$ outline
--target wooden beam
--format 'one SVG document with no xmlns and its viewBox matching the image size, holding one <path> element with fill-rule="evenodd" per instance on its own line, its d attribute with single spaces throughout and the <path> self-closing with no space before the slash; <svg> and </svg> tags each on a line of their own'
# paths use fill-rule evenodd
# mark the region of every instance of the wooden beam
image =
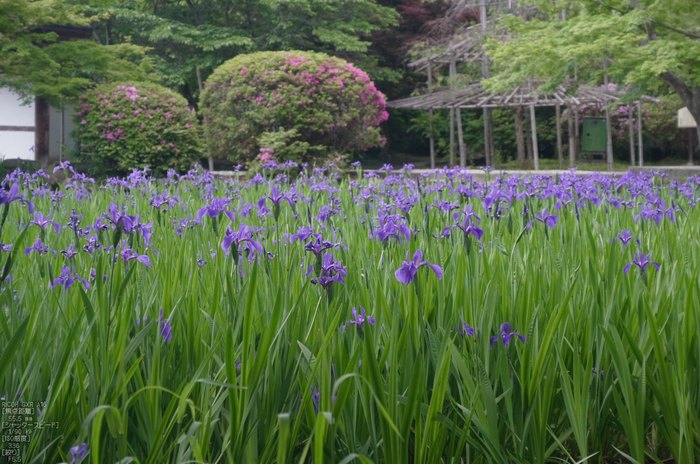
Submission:
<svg viewBox="0 0 700 464">
<path fill-rule="evenodd" d="M 6 126 L 0 125 L 0 131 L 19 132 L 34 132 L 36 127 L 32 126 Z"/>
<path fill-rule="evenodd" d="M 450 159 L 449 163 L 451 167 L 456 165 L 455 134 L 455 110 L 453 106 L 450 110 Z M 454 91 L 454 80 L 456 76 L 456 63 L 454 59 L 450 63 L 449 71 L 450 79 L 450 88 Z"/>
<path fill-rule="evenodd" d="M 535 109 L 535 105 L 530 105 L 531 125 L 532 130 L 533 152 L 534 168 L 537 172 L 539 169 L 539 161 L 537 133 L 536 124 Z"/>
</svg>

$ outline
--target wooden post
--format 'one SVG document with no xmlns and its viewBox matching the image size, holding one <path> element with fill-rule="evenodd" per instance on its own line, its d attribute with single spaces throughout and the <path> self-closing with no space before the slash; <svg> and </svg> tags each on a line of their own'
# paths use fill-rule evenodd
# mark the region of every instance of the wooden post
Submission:
<svg viewBox="0 0 700 464">
<path fill-rule="evenodd" d="M 460 167 L 466 167 L 466 153 L 464 144 L 463 133 L 462 121 L 461 114 L 461 110 L 458 106 L 456 109 L 457 124 L 458 134 L 458 140 L 460 159 Z"/>
<path fill-rule="evenodd" d="M 429 111 L 429 124 L 430 138 L 429 142 L 430 148 L 430 156 L 431 170 L 436 168 L 435 154 L 434 145 L 433 120 L 433 111 L 432 107 Z M 433 92 L 432 91 L 432 68 L 431 63 L 429 60 L 427 69 L 428 71 L 428 85 L 429 93 Z"/>
<path fill-rule="evenodd" d="M 537 131 L 536 127 L 535 106 L 533 105 L 530 106 L 531 124 L 532 131 L 533 151 L 534 168 L 537 172 L 539 170 L 538 149 Z"/>
<path fill-rule="evenodd" d="M 456 163 L 455 140 L 455 133 L 454 129 L 455 121 L 455 112 L 454 108 L 450 108 L 449 112 L 450 116 L 450 154 L 449 165 L 453 167 Z"/>
<path fill-rule="evenodd" d="M 559 162 L 559 169 L 563 169 L 563 151 L 562 140 L 561 123 L 560 125 L 561 117 L 561 109 L 559 104 L 555 105 L 556 123 L 557 145 L 558 158 Z"/>
<path fill-rule="evenodd" d="M 642 109 L 641 100 L 637 102 L 638 112 L 638 157 L 639 167 L 643 167 L 644 158 L 643 157 L 643 147 L 642 124 Z"/>
<path fill-rule="evenodd" d="M 607 169 L 610 173 L 614 170 L 614 166 L 612 142 L 612 127 L 611 123 L 610 112 L 607 105 L 605 107 L 606 128 L 607 136 L 606 157 L 607 161 Z M 604 76 L 605 91 L 609 90 L 608 89 L 609 81 L 607 73 Z M 607 59 L 603 59 L 604 69 L 607 69 Z"/>
<path fill-rule="evenodd" d="M 455 133 L 454 129 L 455 121 L 455 109 L 453 106 L 450 110 L 450 158 L 449 163 L 451 167 L 456 165 Z M 449 69 L 450 83 L 450 88 L 454 90 L 454 80 L 456 72 L 456 63 L 454 59 L 450 63 Z"/>
<path fill-rule="evenodd" d="M 574 105 L 574 136 L 575 140 L 574 147 L 574 157 L 576 163 L 580 153 L 580 135 L 579 114 L 579 110 L 578 105 Z"/>
<path fill-rule="evenodd" d="M 691 166 L 693 165 L 693 140 L 694 136 L 693 134 L 694 130 L 690 129 L 688 131 L 687 129 L 688 149 L 688 165 Z"/>
<path fill-rule="evenodd" d="M 48 166 L 49 156 L 49 102 L 44 98 L 37 97 L 35 103 L 35 134 L 34 151 L 35 161 L 40 162 L 42 167 Z"/>
<path fill-rule="evenodd" d="M 630 149 L 630 155 L 631 167 L 635 167 L 635 154 L 634 135 L 634 131 L 633 112 L 632 108 L 630 104 L 627 105 L 628 115 L 628 126 Z"/>
<path fill-rule="evenodd" d="M 517 161 L 520 163 L 524 163 L 526 159 L 525 143 L 523 127 L 523 108 L 519 106 L 514 108 L 515 120 L 516 141 L 517 147 Z"/>
<path fill-rule="evenodd" d="M 609 109 L 606 106 L 605 110 L 607 139 L 606 153 L 607 167 L 608 172 L 612 172 L 614 168 L 613 165 L 612 133 L 611 135 L 612 130 L 611 121 Z"/>
<path fill-rule="evenodd" d="M 568 127 L 569 149 L 569 162 L 570 168 L 574 168 L 576 161 L 576 139 L 574 131 L 573 108 L 569 105 L 568 112 Z"/>
<path fill-rule="evenodd" d="M 487 165 L 491 165 L 495 164 L 494 156 L 495 152 L 494 147 L 492 112 L 491 108 L 483 108 L 484 122 L 484 143 L 486 162 Z M 482 33 L 485 34 L 487 30 L 487 15 L 486 0 L 481 0 L 480 9 L 480 18 Z M 488 58 L 483 50 L 483 45 L 482 48 L 482 79 L 490 78 L 489 62 Z"/>
</svg>

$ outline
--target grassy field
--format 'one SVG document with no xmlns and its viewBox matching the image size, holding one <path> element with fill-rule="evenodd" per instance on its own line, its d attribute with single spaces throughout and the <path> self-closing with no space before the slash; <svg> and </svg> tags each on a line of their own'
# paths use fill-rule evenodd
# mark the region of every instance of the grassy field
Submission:
<svg viewBox="0 0 700 464">
<path fill-rule="evenodd" d="M 143 171 L 99 185 L 65 167 L 69 182 L 52 192 L 43 178 L 15 172 L 5 179 L 0 197 L 2 259 L 0 390 L 6 401 L 32 401 L 36 410 L 30 441 L 19 446 L 23 462 L 254 463 L 395 463 L 696 462 L 700 456 L 700 209 L 696 209 L 700 179 L 666 183 L 647 175 L 534 177 L 498 179 L 487 187 L 456 170 L 433 180 L 412 180 L 403 170 L 379 177 L 365 170 L 356 181 L 345 180 L 327 170 L 305 170 L 292 178 L 289 164 L 246 181 L 215 181 L 202 170 L 156 182 Z"/>
</svg>

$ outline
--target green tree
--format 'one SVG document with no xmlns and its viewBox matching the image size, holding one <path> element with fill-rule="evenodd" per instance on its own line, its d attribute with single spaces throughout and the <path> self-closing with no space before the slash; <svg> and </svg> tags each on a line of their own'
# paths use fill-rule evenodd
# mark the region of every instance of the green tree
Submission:
<svg viewBox="0 0 700 464">
<path fill-rule="evenodd" d="M 129 43 L 110 46 L 102 46 L 92 40 L 73 40 L 59 41 L 56 32 L 46 32 L 56 25 L 87 26 L 95 19 L 84 15 L 80 7 L 58 0 L 0 0 L 0 87 L 8 87 L 27 100 L 36 97 L 46 98 L 51 104 L 58 105 L 64 98 L 74 98 L 87 88 L 101 82 L 131 79 L 147 80 L 153 77 L 149 73 L 149 63 L 143 48 Z"/>
<path fill-rule="evenodd" d="M 700 122 L 700 11 L 696 0 L 528 0 L 528 4 L 537 6 L 541 12 L 538 19 L 527 21 L 517 17 L 507 18 L 505 22 L 515 36 L 507 42 L 490 41 L 489 47 L 495 63 L 494 76 L 485 83 L 491 90 L 500 90 L 534 77 L 543 77 L 549 79 L 545 87 L 552 87 L 570 76 L 576 75 L 582 81 L 601 83 L 606 72 L 612 81 L 630 84 L 629 98 L 633 99 L 644 92 L 657 92 L 665 83 L 675 91 L 696 119 Z"/>
<path fill-rule="evenodd" d="M 325 52 L 354 62 L 365 53 L 371 43 L 369 39 L 372 32 L 395 23 L 398 15 L 393 9 L 380 6 L 373 0 L 246 0 L 242 1 L 224 0 L 132 0 L 124 2 L 108 1 L 93 11 L 104 14 L 103 25 L 99 30 L 102 43 L 131 42 L 150 47 L 156 59 L 157 70 L 167 85 L 179 88 L 192 102 L 196 101 L 204 82 L 215 67 L 239 54 L 259 51 L 306 50 Z"/>
</svg>

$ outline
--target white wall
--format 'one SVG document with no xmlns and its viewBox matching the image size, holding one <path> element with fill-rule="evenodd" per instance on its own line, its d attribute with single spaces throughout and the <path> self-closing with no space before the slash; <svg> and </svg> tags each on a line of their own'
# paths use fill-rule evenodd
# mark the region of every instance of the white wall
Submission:
<svg viewBox="0 0 700 464">
<path fill-rule="evenodd" d="M 17 96 L 5 88 L 0 88 L 0 126 L 34 126 L 34 104 L 27 105 L 23 105 Z M 17 158 L 34 160 L 34 155 L 32 149 L 34 145 L 34 132 L 4 131 L 0 131 L 0 158 Z"/>
</svg>

